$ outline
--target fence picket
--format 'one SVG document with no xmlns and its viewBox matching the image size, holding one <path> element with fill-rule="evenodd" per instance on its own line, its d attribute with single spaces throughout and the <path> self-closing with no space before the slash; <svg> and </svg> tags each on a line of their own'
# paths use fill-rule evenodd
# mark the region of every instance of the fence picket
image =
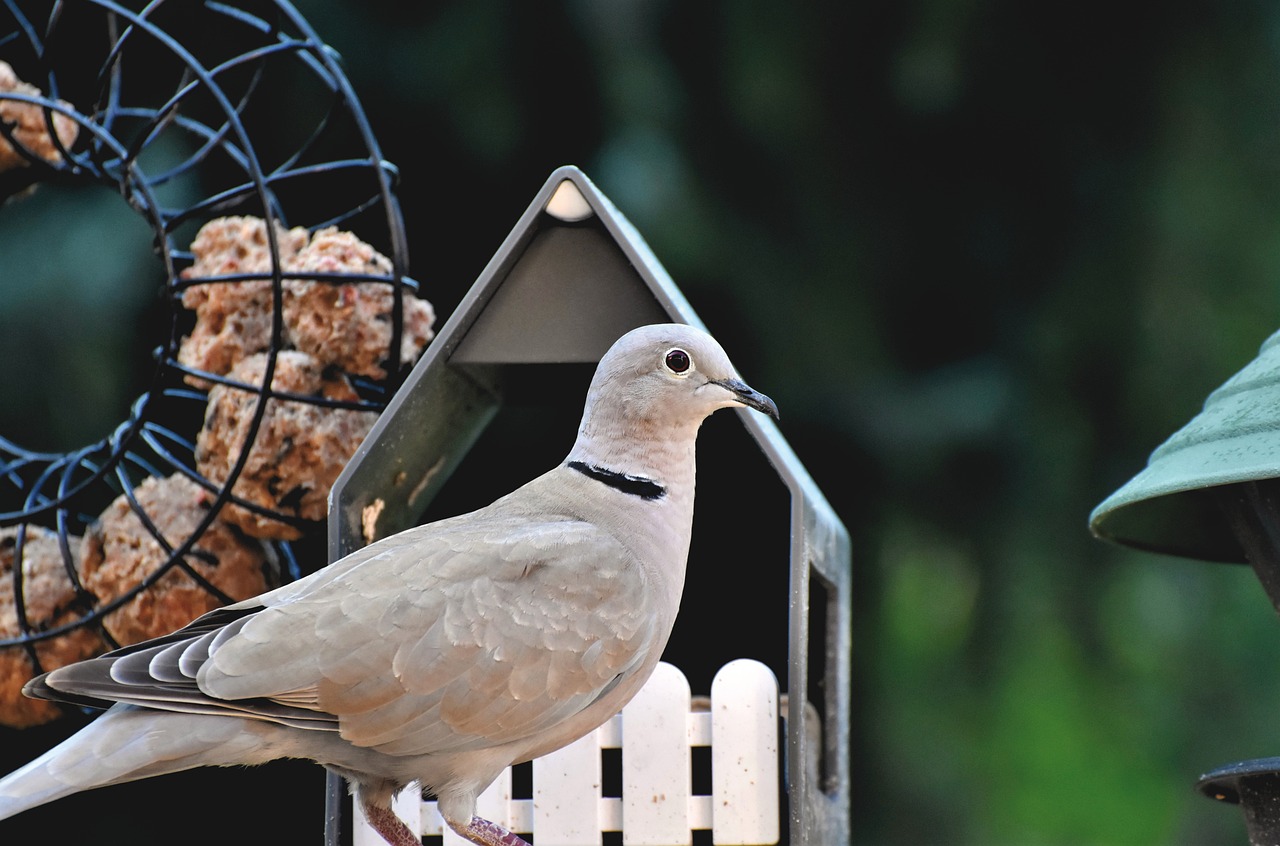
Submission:
<svg viewBox="0 0 1280 846">
<path fill-rule="evenodd" d="M 740 659 L 729 663 L 718 671 L 711 685 L 712 717 L 712 821 L 713 843 L 717 846 L 742 846 L 776 843 L 779 838 L 778 713 L 778 687 L 775 677 L 768 667 L 757 661 Z"/>
<path fill-rule="evenodd" d="M 688 818 L 691 758 L 687 724 L 691 697 L 689 684 L 684 675 L 672 665 L 664 663 L 658 666 L 648 682 L 623 711 L 622 725 L 623 803 L 623 846 L 673 846 L 692 842 Z"/>
<path fill-rule="evenodd" d="M 601 728 L 570 745 L 533 761 L 533 826 L 539 846 L 600 846 L 601 825 L 599 809 L 602 789 Z"/>
</svg>

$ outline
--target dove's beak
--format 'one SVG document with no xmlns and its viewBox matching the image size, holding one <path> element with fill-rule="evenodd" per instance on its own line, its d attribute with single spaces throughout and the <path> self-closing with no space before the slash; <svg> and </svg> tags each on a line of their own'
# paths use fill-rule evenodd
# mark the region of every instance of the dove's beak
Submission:
<svg viewBox="0 0 1280 846">
<path fill-rule="evenodd" d="M 738 379 L 720 379 L 713 382 L 734 394 L 737 401 L 743 405 L 761 412 L 771 417 L 776 421 L 780 419 L 778 410 L 773 400 Z"/>
</svg>

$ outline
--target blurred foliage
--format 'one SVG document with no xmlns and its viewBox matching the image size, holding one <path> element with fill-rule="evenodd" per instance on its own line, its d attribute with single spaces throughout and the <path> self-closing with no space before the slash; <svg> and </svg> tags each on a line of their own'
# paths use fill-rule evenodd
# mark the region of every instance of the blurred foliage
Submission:
<svg viewBox="0 0 1280 846">
<path fill-rule="evenodd" d="M 1273 726 L 1280 690 L 1280 624 L 1250 571 L 1126 551 L 1090 538 L 1088 511 L 1142 467 L 1148 452 L 1195 414 L 1207 393 L 1250 360 L 1280 317 L 1280 6 L 1248 0 L 1174 0 L 1170 4 L 1031 4 L 1002 0 L 927 0 L 778 4 L 760 1 L 568 0 L 554 3 L 298 0 L 299 9 L 343 57 L 388 158 L 398 165 L 415 277 L 446 318 L 554 166 L 578 163 L 632 221 L 749 379 L 779 401 L 786 436 L 852 531 L 855 549 L 854 829 L 856 843 L 1137 844 L 1244 842 L 1239 813 L 1194 794 L 1196 776 L 1225 762 L 1280 753 Z"/>
</svg>

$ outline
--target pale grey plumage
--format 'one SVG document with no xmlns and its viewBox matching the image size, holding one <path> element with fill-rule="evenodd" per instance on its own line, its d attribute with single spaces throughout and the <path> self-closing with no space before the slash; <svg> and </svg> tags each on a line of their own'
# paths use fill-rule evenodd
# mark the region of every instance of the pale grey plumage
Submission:
<svg viewBox="0 0 1280 846">
<path fill-rule="evenodd" d="M 507 833 L 474 816 L 476 796 L 508 765 L 543 755 L 591 731 L 619 710 L 646 680 L 662 654 L 679 605 L 693 517 L 696 433 L 703 419 L 717 409 L 740 404 L 777 416 L 772 401 L 743 384 L 719 345 L 703 331 L 676 323 L 639 328 L 622 337 L 603 358 L 593 378 L 576 442 L 564 463 L 482 509 L 393 535 L 294 583 L 206 615 L 176 633 L 50 673 L 27 685 L 33 695 L 112 706 L 101 718 L 40 758 L 0 781 L 0 819 L 77 791 L 202 766 L 262 763 L 280 757 L 311 758 L 350 778 L 372 822 L 391 843 L 417 843 L 386 811 L 392 793 L 414 779 L 435 791 L 446 822 L 475 843 L 494 843 Z"/>
</svg>

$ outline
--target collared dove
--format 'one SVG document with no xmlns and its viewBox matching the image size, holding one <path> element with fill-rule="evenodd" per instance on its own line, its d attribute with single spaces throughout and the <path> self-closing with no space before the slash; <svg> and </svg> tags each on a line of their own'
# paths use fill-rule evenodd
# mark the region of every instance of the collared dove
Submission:
<svg viewBox="0 0 1280 846">
<path fill-rule="evenodd" d="M 371 825 L 393 846 L 419 846 L 421 840 L 390 811 L 391 796 L 414 780 L 435 793 L 444 821 L 463 838 L 484 846 L 514 846 L 523 840 L 476 815 L 476 798 L 507 766 L 544 755 L 587 734 L 620 710 L 649 678 L 670 636 L 682 592 L 693 518 L 696 434 L 704 418 L 721 407 L 744 406 L 778 417 L 772 400 L 743 383 L 718 343 L 699 328 L 664 323 L 627 332 L 602 358 L 593 377 L 575 443 L 563 463 L 485 507 L 387 537 L 291 584 L 204 615 L 177 632 L 48 673 L 27 684 L 28 695 L 110 708 L 101 717 L 31 763 L 0 780 L 0 820 L 74 792 L 198 767 L 255 764 L 279 758 L 312 759 L 347 778 Z"/>
</svg>

